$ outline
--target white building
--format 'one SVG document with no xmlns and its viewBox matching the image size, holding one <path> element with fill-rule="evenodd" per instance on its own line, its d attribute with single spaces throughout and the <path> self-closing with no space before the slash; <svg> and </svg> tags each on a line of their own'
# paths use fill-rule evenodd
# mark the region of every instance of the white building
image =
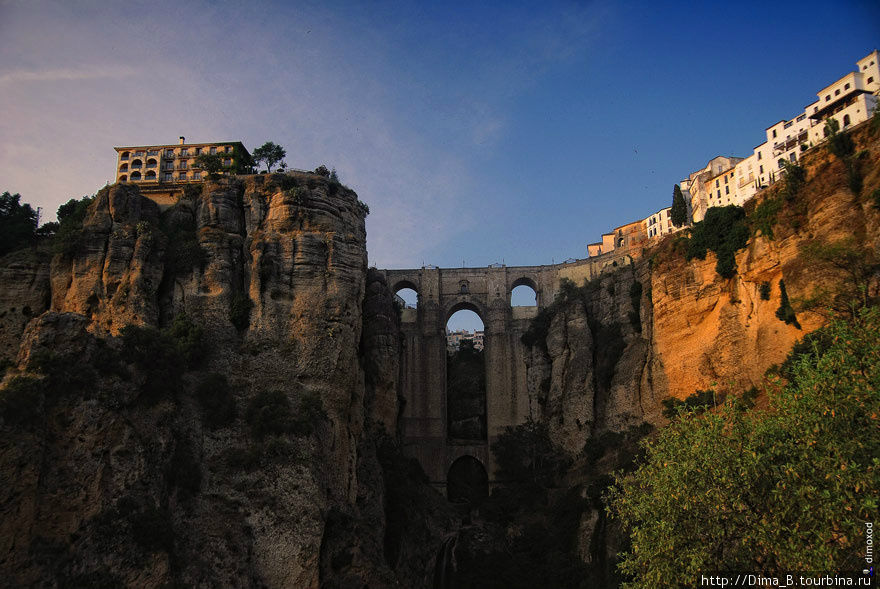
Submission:
<svg viewBox="0 0 880 589">
<path fill-rule="evenodd" d="M 671 219 L 671 207 L 666 207 L 644 219 L 645 230 L 646 234 L 649 239 L 660 237 L 667 234 L 672 233 L 680 229 L 673 225 Z"/>
<path fill-rule="evenodd" d="M 849 73 L 817 93 L 818 99 L 790 119 L 781 120 L 765 129 L 765 142 L 755 147 L 752 155 L 746 158 L 716 157 L 705 167 L 691 174 L 680 184 L 689 204 L 689 214 L 693 222 L 701 221 L 709 207 L 733 204 L 741 206 L 759 190 L 776 181 L 783 166 L 781 161 L 798 162 L 804 152 L 826 139 L 825 122 L 831 117 L 836 118 L 842 130 L 865 121 L 871 116 L 880 92 L 880 53 L 876 50 L 857 62 L 857 70 Z"/>
</svg>

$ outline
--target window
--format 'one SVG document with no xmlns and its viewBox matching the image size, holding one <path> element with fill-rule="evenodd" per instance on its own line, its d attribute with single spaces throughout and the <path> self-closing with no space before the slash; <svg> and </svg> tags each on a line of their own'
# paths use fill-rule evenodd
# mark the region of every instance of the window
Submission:
<svg viewBox="0 0 880 589">
<path fill-rule="evenodd" d="M 188 148 L 182 148 L 180 152 L 180 155 L 183 156 L 188 156 Z"/>
<path fill-rule="evenodd" d="M 130 153 L 127 151 L 121 153 L 120 159 L 125 160 L 127 160 L 129 157 Z"/>
<path fill-rule="evenodd" d="M 215 155 L 217 152 L 217 148 L 215 147 L 211 147 L 210 149 L 210 153 L 211 155 Z"/>
<path fill-rule="evenodd" d="M 782 159 L 781 158 L 778 162 L 778 167 L 779 169 L 783 169 L 784 165 L 784 160 Z"/>
<path fill-rule="evenodd" d="M 725 184 L 728 184 L 728 176 L 725 176 L 724 179 L 725 180 Z"/>
<path fill-rule="evenodd" d="M 725 186 L 725 195 L 729 195 L 729 186 Z"/>
<path fill-rule="evenodd" d="M 798 117 L 797 117 L 796 121 L 798 122 L 802 121 L 806 118 L 806 114 L 803 114 Z"/>
<path fill-rule="evenodd" d="M 165 151 L 165 157 L 168 158 L 173 158 L 174 156 L 174 151 L 169 149 Z"/>
<path fill-rule="evenodd" d="M 720 185 L 720 182 L 717 178 L 716 180 L 716 183 L 715 184 L 717 189 Z"/>
<path fill-rule="evenodd" d="M 231 148 L 230 146 L 226 146 L 224 149 L 224 153 L 231 153 Z"/>
<path fill-rule="evenodd" d="M 774 129 L 772 132 L 772 137 L 775 138 L 777 137 L 777 131 Z"/>
<path fill-rule="evenodd" d="M 763 165 L 760 165 L 759 168 L 759 174 L 763 174 Z"/>
<path fill-rule="evenodd" d="M 795 162 L 796 162 L 796 152 L 792 152 L 789 156 L 790 161 Z"/>
<path fill-rule="evenodd" d="M 790 121 L 784 124 L 784 129 L 788 129 L 789 128 L 793 125 L 793 121 Z"/>
<path fill-rule="evenodd" d="M 196 147 L 195 150 L 195 155 L 200 155 L 202 151 L 202 148 L 200 147 Z"/>
<path fill-rule="evenodd" d="M 158 156 L 158 150 L 148 150 L 147 155 L 150 156 Z"/>
<path fill-rule="evenodd" d="M 830 95 L 826 95 L 825 99 L 827 103 L 829 100 L 830 102 L 830 97 L 831 97 Z"/>
<path fill-rule="evenodd" d="M 136 151 L 135 153 L 135 157 L 142 157 L 144 156 L 144 152 L 142 151 Z"/>
<path fill-rule="evenodd" d="M 845 127 L 849 125 L 850 123 L 850 117 L 848 114 L 843 116 L 843 126 Z"/>
<path fill-rule="evenodd" d="M 814 113 L 817 113 L 818 111 L 818 106 L 814 107 Z"/>
<path fill-rule="evenodd" d="M 868 85 L 869 84 L 872 83 L 874 79 L 873 77 L 869 77 L 867 80 Z"/>
<path fill-rule="evenodd" d="M 717 196 L 720 200 L 721 196 L 721 193 L 720 188 L 717 192 Z"/>
<path fill-rule="evenodd" d="M 187 169 L 188 165 L 188 161 L 186 160 L 182 160 L 180 163 L 180 169 Z"/>
<path fill-rule="evenodd" d="M 178 177 L 180 181 L 181 180 L 186 180 L 187 178 L 187 174 L 183 172 L 181 172 Z"/>
<path fill-rule="evenodd" d="M 128 169 L 128 165 L 126 164 L 122 164 L 119 169 L 120 172 L 126 172 Z"/>
<path fill-rule="evenodd" d="M 201 178 L 201 172 L 199 171 L 195 171 L 193 174 L 193 179 L 196 180 L 200 180 Z"/>
<path fill-rule="evenodd" d="M 163 181 L 172 181 L 173 178 L 171 173 L 165 173 L 163 176 Z"/>
<path fill-rule="evenodd" d="M 231 166 L 232 162 L 233 161 L 229 158 L 225 158 L 223 161 L 223 165 L 226 166 Z"/>
<path fill-rule="evenodd" d="M 120 176 L 119 182 L 125 183 L 127 180 L 127 176 L 125 175 L 121 175 L 123 176 Z"/>
<path fill-rule="evenodd" d="M 762 152 L 759 151 L 757 155 L 757 159 L 760 160 L 762 159 Z"/>
<path fill-rule="evenodd" d="M 846 83 L 844 87 L 844 90 L 846 90 L 850 88 L 850 84 L 848 83 Z"/>
</svg>

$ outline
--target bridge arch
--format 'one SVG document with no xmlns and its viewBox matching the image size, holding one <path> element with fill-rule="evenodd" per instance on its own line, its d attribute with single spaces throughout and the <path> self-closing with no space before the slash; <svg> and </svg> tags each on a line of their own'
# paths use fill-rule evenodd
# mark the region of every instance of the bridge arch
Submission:
<svg viewBox="0 0 880 589">
<path fill-rule="evenodd" d="M 466 454 L 457 458 L 450 466 L 447 472 L 447 497 L 450 502 L 464 504 L 476 507 L 485 501 L 489 494 L 489 483 L 487 470 L 481 461 L 472 455 Z"/>
<path fill-rule="evenodd" d="M 443 318 L 444 324 L 447 323 L 452 316 L 459 311 L 466 310 L 476 313 L 485 326 L 487 321 L 488 315 L 487 310 L 480 304 L 472 300 L 468 300 L 457 300 L 451 303 L 446 310 Z"/>
</svg>

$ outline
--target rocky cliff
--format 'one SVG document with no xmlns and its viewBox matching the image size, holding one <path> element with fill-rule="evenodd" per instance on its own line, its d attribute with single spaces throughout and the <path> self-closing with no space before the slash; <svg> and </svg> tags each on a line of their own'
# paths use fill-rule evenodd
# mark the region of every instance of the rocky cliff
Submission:
<svg viewBox="0 0 880 589">
<path fill-rule="evenodd" d="M 177 205 L 163 212 L 133 186 L 115 185 L 99 191 L 80 227 L 54 254 L 43 250 L 19 252 L 2 260 L 2 356 L 13 364 L 5 379 L 0 468 L 5 482 L 0 500 L 0 572 L 13 585 L 56 586 L 216 586 L 243 587 L 392 586 L 398 582 L 383 558 L 385 527 L 384 480 L 377 447 L 395 453 L 382 436 L 394 435 L 397 416 L 397 317 L 385 282 L 366 278 L 365 209 L 352 191 L 317 174 L 249 176 L 189 190 Z"/>
</svg>

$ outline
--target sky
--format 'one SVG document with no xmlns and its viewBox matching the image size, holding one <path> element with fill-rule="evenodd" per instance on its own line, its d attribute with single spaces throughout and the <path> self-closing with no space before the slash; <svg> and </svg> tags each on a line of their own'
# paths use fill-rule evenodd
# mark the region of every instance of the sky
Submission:
<svg viewBox="0 0 880 589">
<path fill-rule="evenodd" d="M 614 227 L 647 216 L 670 204 L 673 185 L 717 155 L 748 156 L 772 123 L 798 115 L 821 88 L 854 69 L 856 61 L 880 45 L 880 3 L 875 1 L 723 3 L 693 2 L 295 2 L 0 0 L 0 190 L 19 194 L 51 220 L 60 203 L 94 193 L 114 178 L 115 146 L 174 143 L 181 134 L 192 142 L 240 140 L 251 150 L 269 140 L 285 147 L 290 168 L 335 167 L 339 176 L 372 209 L 367 221 L 369 264 L 383 268 L 548 264 L 586 256 L 586 246 Z"/>
</svg>

